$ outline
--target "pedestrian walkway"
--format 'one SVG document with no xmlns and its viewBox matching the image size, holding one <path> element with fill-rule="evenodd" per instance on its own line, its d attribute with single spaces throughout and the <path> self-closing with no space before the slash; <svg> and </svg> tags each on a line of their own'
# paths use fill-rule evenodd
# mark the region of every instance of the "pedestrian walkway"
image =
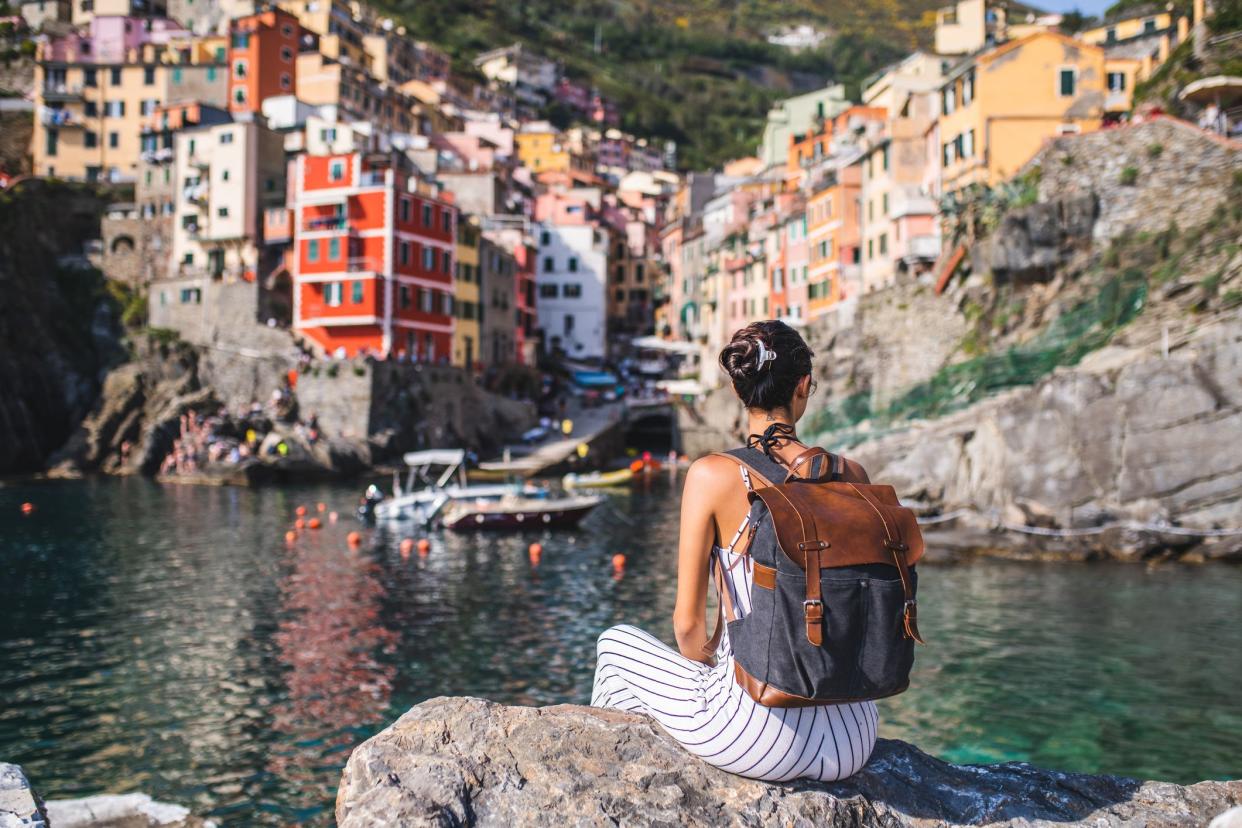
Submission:
<svg viewBox="0 0 1242 828">
<path fill-rule="evenodd" d="M 501 468 L 519 470 L 528 476 L 535 476 L 564 463 L 575 455 L 580 445 L 585 444 L 589 446 L 598 438 L 621 421 L 624 415 L 625 407 L 622 402 L 604 404 L 594 408 L 581 408 L 570 412 L 566 415 L 573 423 L 573 432 L 567 437 L 563 436 L 549 440 L 523 456 L 516 456 L 508 462 L 497 464 L 484 462 L 480 464 L 480 469 Z"/>
</svg>

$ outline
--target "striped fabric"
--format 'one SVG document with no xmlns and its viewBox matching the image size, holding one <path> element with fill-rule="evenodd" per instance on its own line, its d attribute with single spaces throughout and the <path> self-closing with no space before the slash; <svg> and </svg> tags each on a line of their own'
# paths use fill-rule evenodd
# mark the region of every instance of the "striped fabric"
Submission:
<svg viewBox="0 0 1242 828">
<path fill-rule="evenodd" d="M 690 752 L 718 768 L 743 776 L 770 781 L 785 781 L 801 778 L 834 781 L 851 776 L 866 764 L 877 739 L 878 712 L 873 702 L 803 708 L 767 708 L 756 703 L 733 679 L 733 656 L 726 629 L 718 649 L 715 668 L 688 659 L 650 635 L 634 627 L 623 625 L 608 629 L 599 637 L 592 705 L 648 714 Z M 724 566 L 724 581 L 739 617 L 750 611 L 751 559 L 733 554 L 730 547 L 713 549 L 712 566 Z"/>
</svg>

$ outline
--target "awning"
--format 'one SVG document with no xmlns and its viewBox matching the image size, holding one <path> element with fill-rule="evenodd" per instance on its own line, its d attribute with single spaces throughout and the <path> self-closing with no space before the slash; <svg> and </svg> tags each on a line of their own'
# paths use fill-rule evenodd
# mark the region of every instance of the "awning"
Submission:
<svg viewBox="0 0 1242 828">
<path fill-rule="evenodd" d="M 428 466 L 450 466 L 462 463 L 465 456 L 465 451 L 460 449 L 441 449 L 410 452 L 403 455 L 403 461 L 409 466 L 415 467 Z"/>
<path fill-rule="evenodd" d="M 707 389 L 700 383 L 696 380 L 691 380 L 687 379 L 683 380 L 664 380 L 656 383 L 657 388 L 666 392 L 672 396 L 700 396 L 706 393 Z"/>
<path fill-rule="evenodd" d="M 667 351 L 671 353 L 688 354 L 697 354 L 700 350 L 700 346 L 694 343 L 666 340 L 653 335 L 634 338 L 630 343 L 633 348 Z"/>
<path fill-rule="evenodd" d="M 1236 103 L 1242 100 L 1242 77 L 1236 76 L 1217 75 L 1200 79 L 1189 84 L 1177 95 L 1181 100 L 1204 104 L 1215 103 L 1219 106 L 1230 108 Z"/>
<path fill-rule="evenodd" d="M 616 376 L 610 372 L 596 371 L 577 371 L 572 374 L 573 381 L 578 385 L 585 388 L 614 387 L 619 384 Z"/>
</svg>

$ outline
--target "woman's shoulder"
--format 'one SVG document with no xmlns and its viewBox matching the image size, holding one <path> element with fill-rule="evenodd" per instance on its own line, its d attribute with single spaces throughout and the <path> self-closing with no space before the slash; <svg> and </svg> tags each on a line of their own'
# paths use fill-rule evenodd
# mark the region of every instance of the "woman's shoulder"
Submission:
<svg viewBox="0 0 1242 828">
<path fill-rule="evenodd" d="M 865 469 L 859 462 L 846 457 L 844 455 L 840 455 L 843 467 L 843 479 L 850 482 L 861 483 L 865 484 L 871 482 Z"/>
<path fill-rule="evenodd" d="M 710 454 L 693 461 L 687 472 L 686 485 L 698 488 L 718 488 L 727 480 L 738 476 L 738 464 L 730 458 L 717 454 Z"/>
</svg>

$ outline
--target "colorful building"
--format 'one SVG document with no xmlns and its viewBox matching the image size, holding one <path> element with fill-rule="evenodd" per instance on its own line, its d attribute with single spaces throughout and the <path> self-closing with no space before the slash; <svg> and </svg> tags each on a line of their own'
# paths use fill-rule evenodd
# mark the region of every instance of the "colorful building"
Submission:
<svg viewBox="0 0 1242 828">
<path fill-rule="evenodd" d="M 399 354 L 421 361 L 449 361 L 453 351 L 454 264 L 458 221 L 454 205 L 419 186 L 411 172 L 395 161 L 357 154 L 298 157 L 293 167 L 292 205 L 293 223 L 294 329 L 326 352 L 352 355 L 364 351 Z"/>
<path fill-rule="evenodd" d="M 860 221 L 861 166 L 855 163 L 843 165 L 828 171 L 814 184 L 807 205 L 809 259 L 808 319 L 818 318 L 847 296 L 855 295 L 861 283 L 860 266 Z"/>
<path fill-rule="evenodd" d="M 943 189 L 948 194 L 973 184 L 993 185 L 1014 175 L 1051 136 L 1097 130 L 1105 117 L 1106 83 L 1106 62 L 1104 50 L 1055 32 L 1045 31 L 1026 36 L 962 61 L 947 74 L 941 89 L 940 123 Z"/>
<path fill-rule="evenodd" d="M 270 97 L 293 94 L 297 87 L 297 59 L 299 47 L 299 25 L 295 16 L 277 8 L 233 20 L 230 25 L 229 64 L 230 70 L 229 93 L 229 111 L 236 113 L 253 113 L 261 111 L 263 102 Z"/>
<path fill-rule="evenodd" d="M 468 371 L 473 371 L 478 363 L 481 345 L 480 322 L 481 312 L 480 293 L 481 273 L 480 262 L 481 230 L 474 222 L 464 220 L 459 223 L 456 250 L 454 297 L 453 364 L 463 368 Z"/>
<path fill-rule="evenodd" d="M 545 350 L 551 353 L 561 351 L 573 359 L 603 359 L 607 354 L 607 282 L 610 245 L 609 233 L 600 224 L 598 194 L 592 193 L 548 193 L 538 198 L 535 209 L 538 265 L 536 274 L 537 292 L 537 315 Z"/>
</svg>

